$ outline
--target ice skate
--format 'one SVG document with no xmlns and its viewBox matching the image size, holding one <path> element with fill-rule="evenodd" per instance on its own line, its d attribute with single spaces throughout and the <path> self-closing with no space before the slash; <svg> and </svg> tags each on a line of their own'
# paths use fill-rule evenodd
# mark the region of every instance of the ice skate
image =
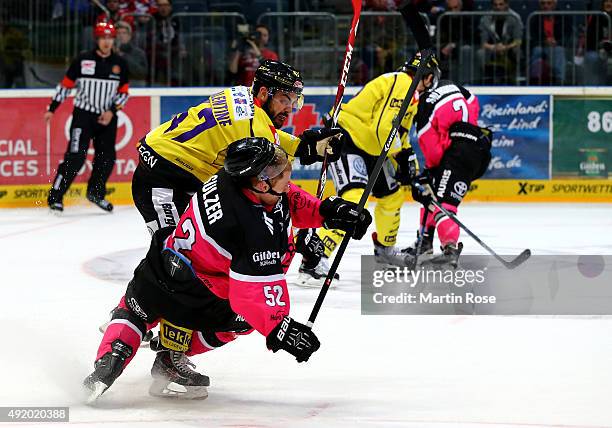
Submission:
<svg viewBox="0 0 612 428">
<path fill-rule="evenodd" d="M 51 213 L 58 216 L 62 214 L 64 209 L 62 198 L 59 198 L 53 195 L 53 190 L 52 190 L 49 195 L 47 200 L 48 206 L 50 210 Z"/>
<path fill-rule="evenodd" d="M 110 202 L 105 199 L 96 197 L 88 193 L 87 198 L 88 200 L 103 210 L 108 212 L 112 212 L 114 208 L 114 206 Z"/>
<path fill-rule="evenodd" d="M 149 394 L 158 397 L 184 399 L 203 399 L 207 398 L 208 394 L 207 388 L 210 384 L 209 377 L 193 370 L 196 366 L 187 357 L 184 353 L 163 348 L 157 351 L 157 355 L 151 370 L 151 374 L 154 380 L 149 389 Z M 155 343 L 152 343 L 152 348 L 155 348 Z"/>
<path fill-rule="evenodd" d="M 463 248 L 463 244 L 460 242 L 457 244 L 447 244 L 441 248 L 442 254 L 433 257 L 426 263 L 430 266 L 435 267 L 441 269 L 446 269 L 450 268 L 455 269 L 458 265 L 458 260 Z"/>
<path fill-rule="evenodd" d="M 126 360 L 132 355 L 132 349 L 122 341 L 117 339 L 111 345 L 112 351 L 105 354 L 95 362 L 95 368 L 93 373 L 84 380 L 83 384 L 89 394 L 87 398 L 87 403 L 90 404 L 97 400 L 114 382 L 122 372 Z"/>
<path fill-rule="evenodd" d="M 399 267 L 410 267 L 411 265 L 412 258 L 405 250 L 401 250 L 394 246 L 382 246 L 377 239 L 377 233 L 373 231 L 372 236 L 374 244 L 374 254 L 376 263 L 390 268 Z"/>
<path fill-rule="evenodd" d="M 308 267 L 304 262 L 300 265 L 297 282 L 297 285 L 305 287 L 315 287 L 320 288 L 323 284 L 329 271 L 329 259 L 323 255 L 317 265 L 313 268 Z M 335 272 L 334 279 L 339 280 L 339 274 Z"/>
<path fill-rule="evenodd" d="M 52 202 L 54 203 L 49 203 L 49 207 L 51 214 L 58 216 L 60 216 L 63 214 L 64 206 L 63 208 L 63 203 L 59 202 Z"/>
<path fill-rule="evenodd" d="M 434 235 L 433 230 L 431 233 L 427 232 L 424 233 L 420 249 L 418 253 L 417 263 L 421 264 L 432 258 L 433 254 L 433 243 Z M 415 260 L 419 243 L 419 237 L 417 231 L 417 238 L 414 243 L 410 246 L 401 250 L 401 251 L 409 256 L 408 259 L 411 265 L 414 265 Z"/>
</svg>

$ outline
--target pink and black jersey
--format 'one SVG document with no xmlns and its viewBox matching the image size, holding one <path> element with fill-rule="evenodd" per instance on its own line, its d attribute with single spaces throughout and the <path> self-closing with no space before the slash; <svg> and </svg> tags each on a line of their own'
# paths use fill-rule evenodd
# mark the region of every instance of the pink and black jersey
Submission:
<svg viewBox="0 0 612 428">
<path fill-rule="evenodd" d="M 265 336 L 289 313 L 290 305 L 285 275 L 295 251 L 293 245 L 292 226 L 303 228 L 321 227 L 323 220 L 319 213 L 319 200 L 292 184 L 288 192 L 282 196 L 275 206 L 263 206 L 248 192 L 237 186 L 223 170 L 211 177 L 193 197 L 174 231 L 165 241 L 164 249 L 179 255 L 189 263 L 198 280 L 193 282 L 193 286 L 207 288 L 213 300 L 229 302 L 232 311 L 241 316 L 256 330 Z"/>
<path fill-rule="evenodd" d="M 415 121 L 417 129 L 418 143 L 424 155 L 426 168 L 433 168 L 439 165 L 443 155 L 450 145 L 449 129 L 452 124 L 458 122 L 465 122 L 476 125 L 479 113 L 479 103 L 477 97 L 461 86 L 449 81 L 440 81 L 439 85 L 434 90 L 426 92 L 421 96 Z"/>
</svg>

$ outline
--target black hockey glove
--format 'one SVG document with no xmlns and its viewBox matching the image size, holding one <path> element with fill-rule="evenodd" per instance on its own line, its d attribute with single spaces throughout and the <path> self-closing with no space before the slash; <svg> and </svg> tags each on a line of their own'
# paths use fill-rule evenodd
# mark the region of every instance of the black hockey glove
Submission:
<svg viewBox="0 0 612 428">
<path fill-rule="evenodd" d="M 336 162 L 340 157 L 343 136 L 340 128 L 322 128 L 315 130 L 310 129 L 303 132 L 299 137 L 301 140 L 294 155 L 299 158 L 302 165 L 310 165 L 318 161 L 322 161 L 326 150 L 328 154 L 328 162 Z"/>
<path fill-rule="evenodd" d="M 324 246 L 322 241 L 317 234 L 315 229 L 301 229 L 297 234 L 295 243 L 296 251 L 303 255 L 303 262 L 305 267 L 312 270 L 319 262 L 324 253 Z"/>
<path fill-rule="evenodd" d="M 269 333 L 266 339 L 266 344 L 269 349 L 276 353 L 280 348 L 289 353 L 295 357 L 298 362 L 304 362 L 308 360 L 312 354 L 318 350 L 320 346 L 320 342 L 312 330 L 305 325 L 295 321 L 286 315 L 281 322 Z"/>
<path fill-rule="evenodd" d="M 416 177 L 417 173 L 417 166 L 416 155 L 412 148 L 403 149 L 395 155 L 395 159 L 398 164 L 398 168 L 395 175 L 395 179 L 402 185 L 406 186 L 411 185 L 412 180 Z"/>
<path fill-rule="evenodd" d="M 353 238 L 358 240 L 363 237 L 372 221 L 372 217 L 368 210 L 364 208 L 358 216 L 357 210 L 357 204 L 335 196 L 331 196 L 323 201 L 320 206 L 319 211 L 321 215 L 324 219 L 323 224 L 327 229 L 339 229 L 352 234 Z"/>
<path fill-rule="evenodd" d="M 416 201 L 422 204 L 427 207 L 431 204 L 433 195 L 433 191 L 431 185 L 432 181 L 431 176 L 431 172 L 427 169 L 413 179 L 411 184 L 412 188 L 412 198 Z"/>
</svg>

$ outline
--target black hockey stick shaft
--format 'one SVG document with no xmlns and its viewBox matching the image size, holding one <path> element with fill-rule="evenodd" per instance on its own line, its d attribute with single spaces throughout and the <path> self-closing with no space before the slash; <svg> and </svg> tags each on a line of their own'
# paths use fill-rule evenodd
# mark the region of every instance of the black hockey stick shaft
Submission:
<svg viewBox="0 0 612 428">
<path fill-rule="evenodd" d="M 364 207 L 377 179 L 392 144 L 396 137 L 403 118 L 405 116 L 415 92 L 418 84 L 422 78 L 424 65 L 428 63 L 432 55 L 432 51 L 427 51 L 424 56 L 425 60 L 421 62 L 397 114 L 393 120 L 391 129 L 381 152 L 367 182 L 365 189 L 358 204 L 357 211 L 360 214 Z M 311 328 L 319 312 L 328 290 L 351 238 L 351 233 L 347 232 L 343 238 L 321 289 L 306 325 Z"/>
<path fill-rule="evenodd" d="M 526 261 L 531 255 L 531 251 L 527 248 L 511 261 L 506 261 L 500 256 L 490 247 L 476 235 L 456 217 L 456 215 L 443 207 L 436 199 L 432 199 L 431 203 L 458 225 L 461 228 L 471 237 L 508 269 L 513 269 Z M 423 192 L 424 190 L 423 186 L 417 185 L 419 191 Z"/>
<path fill-rule="evenodd" d="M 418 236 L 418 241 L 415 250 L 415 255 L 414 259 L 412 263 L 412 269 L 416 269 L 418 262 L 423 243 L 424 235 L 426 229 L 427 221 L 429 214 L 429 209 L 425 208 L 421 222 L 420 228 Z"/>
<path fill-rule="evenodd" d="M 332 111 L 332 127 L 336 126 L 347 81 L 353 52 L 354 48 L 361 11 L 362 4 L 361 0 L 352 0 L 353 16 L 347 42 L 343 64 L 341 71 L 335 99 Z M 317 188 L 316 195 L 318 199 L 322 199 L 327 180 L 328 157 L 327 152 L 325 152 Z"/>
<path fill-rule="evenodd" d="M 418 46 L 419 50 L 428 49 L 433 49 L 433 44 L 427 27 L 422 17 L 414 5 L 412 0 L 408 0 L 399 9 L 403 17 L 406 24 L 410 29 L 413 34 Z"/>
</svg>

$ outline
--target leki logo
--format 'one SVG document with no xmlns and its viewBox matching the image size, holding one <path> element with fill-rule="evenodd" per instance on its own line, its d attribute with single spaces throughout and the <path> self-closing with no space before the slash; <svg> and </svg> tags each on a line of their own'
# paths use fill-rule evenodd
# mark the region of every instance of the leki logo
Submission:
<svg viewBox="0 0 612 428">
<path fill-rule="evenodd" d="M 118 140 L 115 146 L 116 151 L 119 151 L 129 144 L 132 139 L 133 133 L 133 125 L 129 117 L 122 111 L 117 111 L 117 132 Z M 65 137 L 69 142 L 70 138 L 70 128 L 72 121 L 72 115 L 66 120 L 64 128 Z M 87 153 L 93 155 L 94 151 L 93 147 L 90 147 Z"/>
</svg>

